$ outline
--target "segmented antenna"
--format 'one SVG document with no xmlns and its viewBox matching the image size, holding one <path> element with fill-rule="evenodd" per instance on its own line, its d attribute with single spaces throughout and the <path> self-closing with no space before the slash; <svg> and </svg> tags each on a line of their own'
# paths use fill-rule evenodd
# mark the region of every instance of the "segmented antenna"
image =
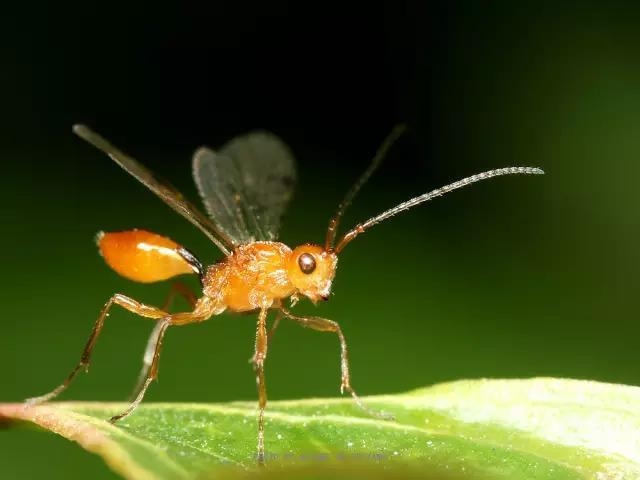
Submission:
<svg viewBox="0 0 640 480">
<path fill-rule="evenodd" d="M 399 213 L 418 205 L 455 190 L 483 180 L 498 176 L 516 174 L 544 174 L 543 169 L 532 167 L 507 167 L 505 168 L 495 169 L 467 177 L 442 187 L 418 196 L 404 202 L 388 210 L 357 225 L 343 236 L 335 248 L 335 253 L 340 253 L 348 243 L 371 227 Z"/>
<path fill-rule="evenodd" d="M 398 124 L 385 139 L 378 149 L 369 166 L 352 186 L 338 206 L 338 208 L 334 216 L 330 219 L 327 231 L 325 246 L 325 250 L 329 251 L 333 249 L 338 227 L 343 216 L 346 210 L 362 187 L 379 166 L 390 148 L 395 142 L 406 130 L 406 125 Z"/>
</svg>

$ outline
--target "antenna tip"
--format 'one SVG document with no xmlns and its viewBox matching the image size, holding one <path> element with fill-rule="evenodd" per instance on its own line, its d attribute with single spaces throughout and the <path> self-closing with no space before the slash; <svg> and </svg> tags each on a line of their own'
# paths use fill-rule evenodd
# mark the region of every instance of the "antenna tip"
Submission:
<svg viewBox="0 0 640 480">
<path fill-rule="evenodd" d="M 77 135 L 81 136 L 87 132 L 89 130 L 88 127 L 82 124 L 74 124 L 72 127 L 72 131 Z"/>
<path fill-rule="evenodd" d="M 531 167 L 531 173 L 534 174 L 541 175 L 545 174 L 544 170 L 540 169 L 542 168 L 533 167 L 532 169 Z"/>
</svg>

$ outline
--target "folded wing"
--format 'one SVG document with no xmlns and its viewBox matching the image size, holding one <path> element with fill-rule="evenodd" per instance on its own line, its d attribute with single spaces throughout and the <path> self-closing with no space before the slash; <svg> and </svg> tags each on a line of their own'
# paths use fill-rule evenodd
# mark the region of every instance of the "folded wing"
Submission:
<svg viewBox="0 0 640 480">
<path fill-rule="evenodd" d="M 295 160 L 289 148 L 275 135 L 262 131 L 256 131 L 232 139 L 217 152 L 205 147 L 199 149 L 195 154 L 193 160 L 193 171 L 194 179 L 209 215 L 235 246 L 259 240 L 276 240 L 282 216 L 291 198 L 296 182 Z"/>
</svg>

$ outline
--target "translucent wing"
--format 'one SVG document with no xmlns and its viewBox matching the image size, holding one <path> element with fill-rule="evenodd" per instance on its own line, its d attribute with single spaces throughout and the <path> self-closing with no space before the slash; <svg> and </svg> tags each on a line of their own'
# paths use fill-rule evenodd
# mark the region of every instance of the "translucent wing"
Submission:
<svg viewBox="0 0 640 480">
<path fill-rule="evenodd" d="M 257 131 L 235 138 L 222 147 L 218 153 L 206 148 L 201 148 L 195 154 L 193 160 L 193 172 L 195 181 L 207 211 L 220 229 L 238 245 L 258 240 L 273 240 L 277 237 L 282 215 L 292 195 L 296 180 L 295 162 L 291 150 L 277 137 L 267 132 Z"/>
<path fill-rule="evenodd" d="M 104 152 L 126 171 L 147 187 L 172 208 L 204 232 L 227 256 L 234 247 L 234 242 L 214 223 L 183 197 L 180 192 L 168 184 L 160 181 L 149 170 L 134 159 L 121 151 L 99 135 L 83 125 L 74 125 L 73 129 L 74 133 Z"/>
</svg>

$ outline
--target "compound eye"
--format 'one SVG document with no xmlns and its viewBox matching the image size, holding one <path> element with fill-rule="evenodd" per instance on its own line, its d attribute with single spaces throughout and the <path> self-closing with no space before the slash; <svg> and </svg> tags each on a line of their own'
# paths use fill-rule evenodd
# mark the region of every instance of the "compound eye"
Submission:
<svg viewBox="0 0 640 480">
<path fill-rule="evenodd" d="M 304 253 L 299 256 L 298 260 L 298 264 L 302 272 L 306 274 L 311 274 L 316 268 L 316 263 L 315 258 L 310 253 Z"/>
</svg>

